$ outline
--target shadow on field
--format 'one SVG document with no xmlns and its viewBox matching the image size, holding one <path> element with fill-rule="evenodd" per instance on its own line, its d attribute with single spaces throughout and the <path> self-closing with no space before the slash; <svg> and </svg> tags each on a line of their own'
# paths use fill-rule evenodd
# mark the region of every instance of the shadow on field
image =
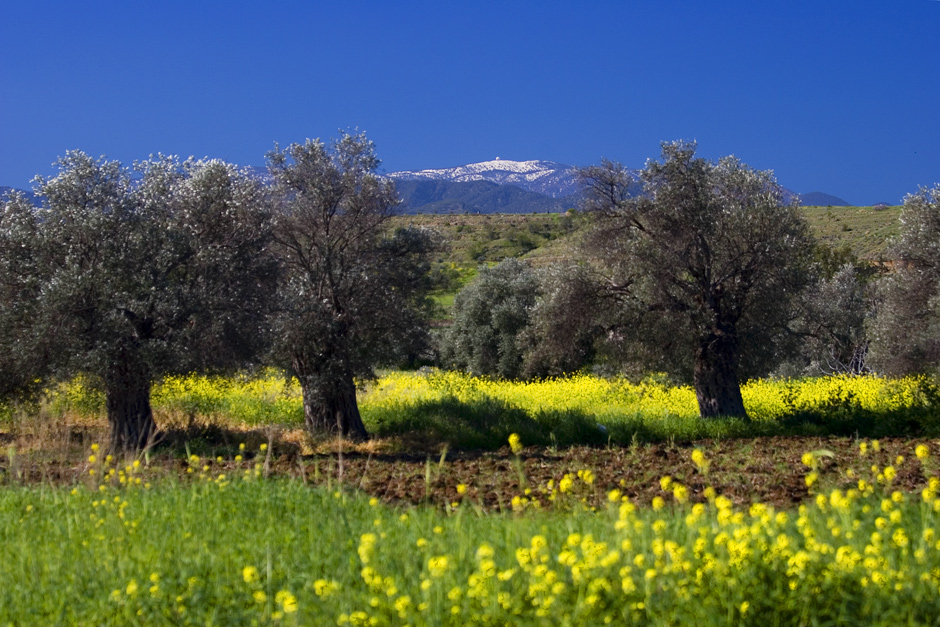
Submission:
<svg viewBox="0 0 940 627">
<path fill-rule="evenodd" d="M 577 410 L 542 412 L 533 417 L 523 410 L 488 396 L 469 404 L 452 397 L 439 400 L 421 402 L 411 406 L 405 411 L 373 418 L 374 435 L 381 437 L 403 436 L 409 433 L 421 433 L 424 439 L 445 442 L 460 449 L 497 449 L 506 445 L 509 435 L 516 432 L 526 445 L 546 445 L 567 446 L 576 444 L 597 445 L 608 443 L 608 435 L 593 418 Z"/>
<path fill-rule="evenodd" d="M 877 412 L 857 407 L 849 410 L 798 412 L 788 416 L 778 422 L 781 435 L 822 436 L 851 436 L 872 438 L 891 437 L 940 437 L 940 408 L 930 407 L 907 408 L 901 410 Z"/>
<path fill-rule="evenodd" d="M 940 388 L 930 379 L 920 379 L 908 390 L 907 406 L 877 411 L 864 408 L 860 399 L 850 390 L 832 389 L 828 399 L 811 409 L 801 408 L 790 405 L 791 412 L 778 422 L 783 435 L 805 435 L 809 436 L 824 435 L 865 437 L 876 438 L 897 436 L 920 437 L 940 437 Z"/>
<path fill-rule="evenodd" d="M 285 454 L 292 458 L 299 456 L 303 448 L 302 443 L 303 435 L 294 430 L 273 427 L 249 429 L 237 429 L 209 423 L 184 427 L 172 426 L 161 431 L 160 438 L 152 449 L 156 452 L 167 451 L 178 454 L 189 454 L 204 457 L 216 457 L 220 456 L 230 458 L 240 454 L 247 458 L 256 456 L 263 445 L 276 449 L 279 456 Z"/>
</svg>

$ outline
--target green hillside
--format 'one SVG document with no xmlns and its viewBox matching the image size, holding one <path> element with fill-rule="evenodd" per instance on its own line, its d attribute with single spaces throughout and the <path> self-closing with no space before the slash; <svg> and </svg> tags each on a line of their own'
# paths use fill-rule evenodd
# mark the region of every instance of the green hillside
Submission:
<svg viewBox="0 0 940 627">
<path fill-rule="evenodd" d="M 571 213 L 407 215 L 394 217 L 394 226 L 409 225 L 433 229 L 440 234 L 444 246 L 436 258 L 433 268 L 437 289 L 434 296 L 441 308 L 441 319 L 447 319 L 457 291 L 474 277 L 480 265 L 492 265 L 508 257 L 524 258 L 537 265 L 560 261 L 574 254 L 575 244 L 588 222 L 588 217 L 575 211 Z M 888 245 L 890 238 L 897 234 L 901 207 L 803 207 L 805 214 L 815 236 L 833 248 L 847 248 L 860 258 L 876 262 L 889 261 Z"/>
<path fill-rule="evenodd" d="M 437 215 L 427 214 L 395 217 L 395 225 L 409 224 L 433 229 L 440 233 L 446 244 L 446 250 L 440 254 L 438 261 L 463 266 L 497 262 L 506 257 L 525 257 L 538 261 L 553 260 L 568 255 L 568 245 L 587 223 L 586 216 L 574 212 L 563 214 L 552 213 L 522 214 L 463 214 Z M 898 218 L 902 207 L 803 207 L 805 214 L 815 236 L 834 248 L 848 247 L 860 258 L 876 261 L 887 259 L 887 243 L 898 231 Z"/>
<path fill-rule="evenodd" d="M 816 237 L 833 247 L 847 246 L 860 258 L 872 261 L 882 261 L 891 259 L 887 247 L 891 238 L 897 235 L 901 210 L 901 206 L 849 207 L 804 207 L 803 209 Z"/>
</svg>

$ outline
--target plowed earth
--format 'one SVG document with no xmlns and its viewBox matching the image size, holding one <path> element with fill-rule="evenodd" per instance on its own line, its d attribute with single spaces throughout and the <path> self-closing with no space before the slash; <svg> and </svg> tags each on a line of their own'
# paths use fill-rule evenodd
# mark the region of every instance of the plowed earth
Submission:
<svg viewBox="0 0 940 627">
<path fill-rule="evenodd" d="M 871 466 L 895 465 L 898 472 L 891 489 L 914 492 L 926 486 L 925 470 L 912 451 L 917 444 L 927 443 L 934 458 L 940 450 L 939 442 L 904 439 L 880 441 L 880 451 L 860 455 L 857 441 L 841 438 L 769 438 L 749 440 L 705 441 L 687 445 L 651 444 L 620 448 L 575 447 L 562 450 L 526 448 L 516 457 L 507 447 L 497 452 L 455 452 L 440 456 L 415 456 L 359 453 L 323 454 L 291 460 L 284 456 L 273 466 L 278 473 L 304 477 L 309 481 L 341 483 L 389 502 L 449 504 L 466 500 L 487 510 L 508 509 L 513 496 L 523 496 L 528 487 L 528 497 L 539 499 L 543 507 L 550 507 L 546 485 L 551 479 L 556 487 L 565 474 L 589 469 L 595 477 L 591 486 L 575 478 L 572 494 L 592 506 L 604 503 L 610 490 L 616 489 L 639 505 L 648 505 L 656 495 L 671 499 L 661 488 L 660 480 L 665 474 L 688 487 L 691 502 L 706 501 L 703 492 L 708 485 L 740 505 L 758 502 L 791 509 L 812 496 L 804 478 L 811 470 L 800 461 L 806 451 L 829 451 L 833 456 L 817 455 L 819 480 L 813 491 L 856 487 L 859 478 L 875 481 Z M 711 463 L 707 474 L 702 474 L 691 460 L 691 451 L 697 446 Z M 465 494 L 458 494 L 457 485 L 466 485 Z M 897 465 L 899 454 L 906 459 Z M 851 468 L 855 478 L 846 475 Z"/>
<path fill-rule="evenodd" d="M 625 447 L 524 448 L 517 456 L 507 446 L 497 451 L 450 451 L 439 446 L 424 446 L 425 452 L 415 453 L 402 442 L 376 441 L 356 445 L 336 439 L 312 444 L 299 432 L 218 431 L 209 434 L 171 433 L 163 445 L 140 458 L 149 478 L 176 476 L 182 481 L 216 480 L 221 473 L 231 480 L 257 468 L 268 477 L 289 477 L 312 484 L 361 491 L 390 504 L 409 505 L 425 504 L 445 508 L 461 501 L 485 511 L 510 510 L 513 497 L 526 497 L 544 509 L 577 505 L 602 506 L 610 490 L 617 489 L 639 506 L 649 505 L 655 496 L 672 499 L 659 485 L 665 474 L 688 487 L 690 502 L 705 502 L 704 490 L 708 485 L 740 506 L 759 501 L 780 508 L 794 508 L 822 490 L 854 488 L 860 478 L 874 483 L 879 471 L 892 464 L 898 473 L 889 488 L 916 493 L 926 486 L 928 475 L 938 475 L 940 454 L 940 439 L 881 439 L 878 452 L 869 440 L 866 454 L 860 453 L 859 441 L 851 438 L 764 438 L 677 443 L 637 444 Z M 68 443 L 56 452 L 24 446 L 23 439 L 0 434 L 8 455 L 0 455 L 0 484 L 54 484 L 95 483 L 102 475 L 89 475 L 89 443 L 106 441 L 104 432 L 92 433 L 73 431 Z M 575 476 L 572 489 L 560 499 L 550 500 L 549 480 L 556 488 L 566 473 Z M 808 489 L 805 476 L 812 470 L 802 463 L 803 453 L 816 451 L 818 483 Z M 693 449 L 700 448 L 710 464 L 706 475 L 690 459 Z M 925 443 L 931 452 L 926 467 L 914 456 L 914 447 Z M 590 470 L 594 480 L 589 484 L 576 476 L 583 470 Z"/>
<path fill-rule="evenodd" d="M 820 491 L 854 488 L 860 478 L 874 483 L 879 471 L 892 464 L 898 472 L 889 489 L 918 493 L 940 469 L 940 440 L 901 438 L 880 440 L 877 452 L 869 440 L 866 454 L 860 453 L 859 441 L 851 438 L 771 438 L 708 440 L 691 443 L 640 443 L 625 447 L 524 448 L 517 456 L 507 446 L 497 451 L 455 451 L 426 443 L 411 445 L 398 441 L 373 441 L 357 445 L 339 440 L 310 443 L 300 431 L 231 431 L 214 428 L 196 433 L 169 433 L 163 445 L 140 458 L 148 477 L 175 476 L 184 481 L 216 479 L 221 473 L 232 479 L 258 468 L 265 476 L 294 478 L 308 483 L 360 491 L 391 504 L 447 507 L 462 501 L 486 511 L 510 510 L 513 497 L 526 497 L 544 509 L 584 504 L 597 507 L 606 501 L 608 492 L 616 488 L 638 505 L 649 505 L 656 495 L 672 500 L 659 484 L 665 474 L 688 487 L 690 502 L 706 501 L 703 492 L 708 485 L 740 506 L 759 501 L 780 508 L 794 508 Z M 90 442 L 106 442 L 106 430 L 85 428 L 72 431 L 54 451 L 30 445 L 27 439 L 0 433 L 7 455 L 0 455 L 0 484 L 57 484 L 92 483 L 102 476 L 88 475 Z M 547 485 L 552 481 L 556 491 L 562 477 L 589 469 L 594 477 L 590 484 L 576 478 L 569 493 L 552 502 Z M 802 463 L 803 453 L 816 451 L 818 483 L 808 489 L 805 477 L 812 470 Z M 693 449 L 700 448 L 709 462 L 708 474 L 703 474 L 690 459 Z M 914 447 L 925 443 L 931 452 L 926 467 L 914 456 Z"/>
</svg>

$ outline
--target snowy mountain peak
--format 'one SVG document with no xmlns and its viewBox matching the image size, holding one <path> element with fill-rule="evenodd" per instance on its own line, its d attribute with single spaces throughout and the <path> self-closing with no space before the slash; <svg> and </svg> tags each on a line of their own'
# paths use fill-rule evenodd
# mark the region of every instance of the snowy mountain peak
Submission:
<svg viewBox="0 0 940 627">
<path fill-rule="evenodd" d="M 402 180 L 442 180 L 454 182 L 478 181 L 482 180 L 500 184 L 514 185 L 524 189 L 557 198 L 566 196 L 579 192 L 579 187 L 572 167 L 554 162 L 534 160 L 525 161 L 497 159 L 452 168 L 394 172 L 389 174 L 390 178 Z"/>
</svg>

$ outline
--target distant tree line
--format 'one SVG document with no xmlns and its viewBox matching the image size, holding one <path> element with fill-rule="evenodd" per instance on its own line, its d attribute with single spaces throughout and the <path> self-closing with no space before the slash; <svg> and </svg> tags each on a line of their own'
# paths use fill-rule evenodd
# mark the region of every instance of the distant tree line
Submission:
<svg viewBox="0 0 940 627">
<path fill-rule="evenodd" d="M 479 374 L 511 378 L 543 377 L 587 370 L 632 376 L 661 372 L 694 386 L 702 417 L 746 416 L 739 384 L 753 376 L 782 375 L 936 372 L 940 357 L 940 186 L 907 197 L 891 273 L 815 242 L 798 209 L 768 172 L 755 171 L 731 156 L 712 162 L 695 156 L 695 143 L 664 143 L 660 161 L 650 161 L 637 179 L 621 165 L 609 161 L 579 170 L 589 227 L 566 262 L 536 269 L 514 258 L 484 270 L 456 296 L 453 324 L 435 344 L 430 336 L 430 257 L 438 245 L 428 230 L 389 227 L 399 201 L 393 182 L 378 176 L 374 145 L 362 134 L 346 134 L 328 144 L 315 139 L 267 154 L 271 186 L 224 162 L 156 156 L 130 167 L 71 151 L 58 161 L 58 175 L 36 181 L 39 208 L 21 194 L 5 201 L 0 218 L 0 399 L 30 398 L 56 382 L 82 373 L 104 390 L 113 450 L 138 451 L 160 438 L 150 405 L 151 384 L 167 374 L 277 366 L 300 381 L 306 425 L 311 432 L 368 438 L 356 401 L 356 384 L 374 377 L 375 367 L 413 365 L 436 349 L 438 364 Z"/>
</svg>

